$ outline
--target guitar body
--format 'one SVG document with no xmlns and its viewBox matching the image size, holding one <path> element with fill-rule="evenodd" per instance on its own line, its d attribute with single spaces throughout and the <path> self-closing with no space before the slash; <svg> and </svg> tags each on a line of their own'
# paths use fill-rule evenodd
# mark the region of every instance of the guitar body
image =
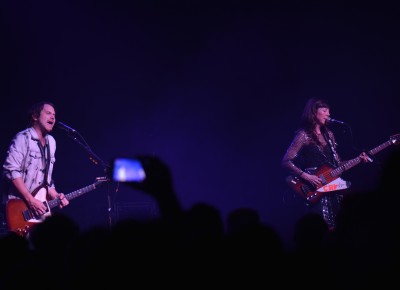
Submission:
<svg viewBox="0 0 400 290">
<path fill-rule="evenodd" d="M 307 173 L 316 175 L 323 181 L 319 187 L 316 187 L 304 180 L 298 177 L 294 176 L 289 176 L 286 180 L 289 185 L 292 189 L 296 193 L 309 204 L 314 204 L 318 202 L 326 193 L 339 190 L 342 190 L 350 187 L 350 182 L 344 180 L 339 177 L 333 175 L 332 172 L 334 168 L 327 164 L 325 164 L 317 169 L 311 170 L 305 170 Z"/>
<path fill-rule="evenodd" d="M 309 204 L 314 204 L 319 201 L 322 196 L 329 192 L 345 189 L 350 187 L 350 183 L 340 178 L 340 176 L 343 172 L 352 168 L 360 163 L 361 159 L 360 156 L 343 163 L 339 167 L 335 168 L 327 164 L 311 170 L 305 170 L 307 173 L 317 175 L 322 180 L 322 184 L 318 188 L 296 176 L 287 176 L 286 181 L 291 188 L 302 198 Z M 368 156 L 372 156 L 392 145 L 397 145 L 400 141 L 400 133 L 395 135 L 391 136 L 389 140 L 372 149 L 367 152 Z"/>
<path fill-rule="evenodd" d="M 60 205 L 60 200 L 58 199 L 47 200 L 48 194 L 48 188 L 45 186 L 40 186 L 31 193 L 35 198 L 43 202 L 43 203 L 47 208 L 46 213 L 40 216 L 36 216 L 28 207 L 24 200 L 20 199 L 9 199 L 6 204 L 6 209 L 5 207 L 7 225 L 8 229 L 24 237 L 27 236 L 34 226 L 44 221 L 47 217 L 51 215 L 51 208 Z M 85 187 L 64 195 L 67 200 L 71 200 L 95 189 L 101 184 L 109 180 L 107 177 L 98 177 L 94 183 Z"/>
<path fill-rule="evenodd" d="M 52 214 L 51 213 L 47 204 L 47 196 L 48 190 L 46 186 L 41 186 L 34 190 L 32 194 L 35 198 L 41 200 L 45 204 L 48 209 L 44 215 L 40 216 L 36 216 L 28 207 L 24 200 L 20 199 L 11 199 L 7 201 L 6 208 L 6 217 L 7 223 L 9 230 L 13 231 L 22 236 L 26 236 L 27 234 L 35 224 L 42 222 L 45 218 Z"/>
</svg>

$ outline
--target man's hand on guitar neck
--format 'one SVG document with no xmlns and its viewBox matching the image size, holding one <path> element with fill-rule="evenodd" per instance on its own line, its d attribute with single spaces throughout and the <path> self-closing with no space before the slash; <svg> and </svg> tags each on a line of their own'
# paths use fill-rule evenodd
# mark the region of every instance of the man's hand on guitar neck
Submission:
<svg viewBox="0 0 400 290">
<path fill-rule="evenodd" d="M 62 208 L 68 205 L 69 203 L 68 199 L 66 199 L 64 194 L 62 193 L 60 193 L 57 197 L 60 201 L 59 208 Z"/>
<path fill-rule="evenodd" d="M 48 192 L 52 199 L 60 199 L 58 200 L 60 201 L 59 208 L 62 208 L 68 205 L 69 203 L 68 199 L 66 199 L 64 194 L 63 193 L 59 193 L 54 189 L 56 188 L 49 188 L 49 192 Z"/>
</svg>

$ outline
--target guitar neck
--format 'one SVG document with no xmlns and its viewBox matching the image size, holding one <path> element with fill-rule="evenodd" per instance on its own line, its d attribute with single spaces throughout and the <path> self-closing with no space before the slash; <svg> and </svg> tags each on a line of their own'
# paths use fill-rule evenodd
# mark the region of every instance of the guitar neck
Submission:
<svg viewBox="0 0 400 290">
<path fill-rule="evenodd" d="M 332 171 L 331 173 L 333 177 L 337 177 L 341 175 L 343 172 L 348 170 L 359 164 L 362 160 L 359 156 L 355 158 L 350 160 L 344 163 L 337 168 L 333 170 Z M 379 152 L 393 144 L 390 139 L 389 140 L 374 148 L 368 151 L 368 154 L 372 156 L 377 154 Z"/>
<path fill-rule="evenodd" d="M 390 140 L 378 146 L 373 149 L 372 149 L 369 151 L 368 152 L 369 155 L 374 155 L 386 148 L 393 144 L 393 141 Z"/>
<path fill-rule="evenodd" d="M 98 183 L 93 183 L 95 184 L 90 185 L 65 195 L 65 197 L 67 200 L 71 200 L 84 194 L 95 189 Z M 60 205 L 60 200 L 58 198 L 48 201 L 48 204 L 50 208 L 56 207 L 56 206 Z"/>
</svg>

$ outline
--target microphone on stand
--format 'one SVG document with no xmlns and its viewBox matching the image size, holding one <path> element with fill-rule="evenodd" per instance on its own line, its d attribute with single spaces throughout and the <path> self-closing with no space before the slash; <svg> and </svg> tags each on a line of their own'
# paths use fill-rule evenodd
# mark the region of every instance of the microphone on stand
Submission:
<svg viewBox="0 0 400 290">
<path fill-rule="evenodd" d="M 329 123 L 334 123 L 343 124 L 341 125 L 346 124 L 345 122 L 341 121 L 328 117 L 327 120 Z"/>
<path fill-rule="evenodd" d="M 57 125 L 58 127 L 63 130 L 67 132 L 70 132 L 75 133 L 76 131 L 76 130 L 65 124 L 59 121 L 58 120 Z"/>
</svg>

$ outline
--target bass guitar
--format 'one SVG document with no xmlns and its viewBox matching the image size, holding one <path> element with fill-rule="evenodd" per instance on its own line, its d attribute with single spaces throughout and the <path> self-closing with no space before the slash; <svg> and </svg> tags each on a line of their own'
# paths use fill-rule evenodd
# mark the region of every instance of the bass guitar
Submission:
<svg viewBox="0 0 400 290">
<path fill-rule="evenodd" d="M 359 164 L 363 160 L 359 157 L 347 161 L 335 168 L 328 164 L 324 164 L 322 167 L 305 170 L 307 173 L 317 175 L 322 181 L 318 188 L 297 176 L 287 176 L 286 181 L 291 188 L 308 204 L 314 204 L 320 200 L 323 196 L 329 192 L 346 189 L 350 187 L 351 183 L 340 178 L 341 174 Z M 368 155 L 372 156 L 393 144 L 398 144 L 400 139 L 400 133 L 395 135 L 391 136 L 389 140 L 372 149 L 367 152 Z"/>
<path fill-rule="evenodd" d="M 32 192 L 33 196 L 43 202 L 46 207 L 46 213 L 40 216 L 35 215 L 28 207 L 26 203 L 23 199 L 10 199 L 7 201 L 5 209 L 7 226 L 9 231 L 13 231 L 19 235 L 25 237 L 29 234 L 30 230 L 37 224 L 43 222 L 47 217 L 51 215 L 51 209 L 60 205 L 61 201 L 58 199 L 47 200 L 48 194 L 48 186 L 40 186 Z M 67 194 L 65 196 L 66 200 L 71 200 L 95 189 L 109 179 L 105 177 L 97 177 L 95 183 L 92 184 Z"/>
</svg>

